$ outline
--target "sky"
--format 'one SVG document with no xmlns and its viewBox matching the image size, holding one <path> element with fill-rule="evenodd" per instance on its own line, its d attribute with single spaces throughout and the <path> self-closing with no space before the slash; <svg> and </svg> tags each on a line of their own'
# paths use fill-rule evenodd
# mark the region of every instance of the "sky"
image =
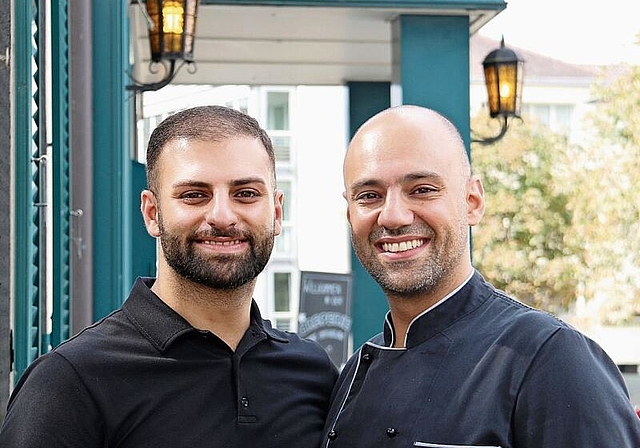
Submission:
<svg viewBox="0 0 640 448">
<path fill-rule="evenodd" d="M 507 0 L 507 8 L 494 18 L 478 32 L 482 35 L 498 40 L 504 35 L 506 46 L 513 45 L 573 64 L 611 64 L 623 62 L 640 65 L 640 44 L 636 44 L 640 30 L 640 0 L 609 0 L 605 1 L 585 0 Z"/>
</svg>

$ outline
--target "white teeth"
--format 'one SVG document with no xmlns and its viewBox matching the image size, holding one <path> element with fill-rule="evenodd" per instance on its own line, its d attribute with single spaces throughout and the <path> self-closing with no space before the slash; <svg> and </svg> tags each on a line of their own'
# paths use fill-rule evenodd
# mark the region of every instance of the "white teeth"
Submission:
<svg viewBox="0 0 640 448">
<path fill-rule="evenodd" d="M 215 241 L 203 240 L 202 242 L 207 245 L 229 246 L 232 245 L 239 244 L 240 242 L 239 240 L 227 241 Z"/>
<path fill-rule="evenodd" d="M 416 248 L 424 244 L 424 240 L 413 240 L 404 242 L 396 243 L 382 243 L 382 249 L 387 252 L 393 252 L 391 253 L 401 252 Z"/>
</svg>

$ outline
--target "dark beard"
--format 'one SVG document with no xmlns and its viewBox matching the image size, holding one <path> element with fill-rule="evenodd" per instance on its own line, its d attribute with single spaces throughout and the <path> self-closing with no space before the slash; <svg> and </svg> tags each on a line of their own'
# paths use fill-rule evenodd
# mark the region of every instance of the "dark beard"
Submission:
<svg viewBox="0 0 640 448">
<path fill-rule="evenodd" d="M 168 233 L 160 218 L 159 223 L 161 245 L 165 258 L 169 266 L 180 276 L 195 283 L 215 289 L 229 290 L 238 288 L 255 279 L 264 268 L 269 260 L 274 242 L 274 227 L 257 236 L 235 230 L 227 232 L 222 232 L 214 229 L 207 233 L 191 234 L 182 240 L 178 235 Z M 249 244 L 249 252 L 243 255 L 219 254 L 206 257 L 196 251 L 194 245 L 194 241 L 204 236 L 209 237 L 241 237 L 247 240 Z"/>
<path fill-rule="evenodd" d="M 381 228 L 372 233 L 367 240 L 359 239 L 352 233 L 352 245 L 362 265 L 387 295 L 392 295 L 409 299 L 425 293 L 431 293 L 443 284 L 452 275 L 462 258 L 465 249 L 463 236 L 469 227 L 464 223 L 460 223 L 456 232 L 447 234 L 445 241 L 438 240 L 434 231 L 427 224 L 395 230 Z M 391 236 L 399 236 L 411 233 L 419 234 L 432 239 L 433 250 L 429 259 L 419 266 L 415 261 L 393 263 L 393 268 L 386 266 L 379 261 L 375 252 L 372 248 L 372 242 L 386 235 Z"/>
</svg>

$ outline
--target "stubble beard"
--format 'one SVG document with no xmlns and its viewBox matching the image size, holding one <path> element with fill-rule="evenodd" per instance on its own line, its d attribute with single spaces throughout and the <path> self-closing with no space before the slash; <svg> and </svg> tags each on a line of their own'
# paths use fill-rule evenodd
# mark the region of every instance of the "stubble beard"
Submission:
<svg viewBox="0 0 640 448">
<path fill-rule="evenodd" d="M 252 281 L 262 272 L 269 260 L 273 247 L 275 234 L 274 225 L 257 235 L 235 230 L 223 232 L 215 229 L 205 232 L 193 232 L 185 237 L 168 231 L 159 216 L 160 242 L 166 262 L 179 276 L 203 286 L 215 289 L 230 290 L 241 287 Z M 208 237 L 241 237 L 249 242 L 249 250 L 242 255 L 232 254 L 214 254 L 206 256 L 196 250 L 195 240 Z"/>
<path fill-rule="evenodd" d="M 367 238 L 359 238 L 352 233 L 352 241 L 354 249 L 363 266 L 379 285 L 386 294 L 406 298 L 418 297 L 423 294 L 433 292 L 455 275 L 456 268 L 459 266 L 466 251 L 468 224 L 460 222 L 457 226 L 451 227 L 449 232 L 442 236 L 438 237 L 430 226 L 425 224 L 417 233 L 415 227 L 401 229 L 397 231 L 382 229 L 373 233 Z M 420 234 L 430 238 L 430 252 L 428 259 L 402 261 L 389 263 L 383 263 L 373 245 L 372 241 L 380 237 L 380 233 L 391 236 L 400 236 L 404 234 Z"/>
</svg>

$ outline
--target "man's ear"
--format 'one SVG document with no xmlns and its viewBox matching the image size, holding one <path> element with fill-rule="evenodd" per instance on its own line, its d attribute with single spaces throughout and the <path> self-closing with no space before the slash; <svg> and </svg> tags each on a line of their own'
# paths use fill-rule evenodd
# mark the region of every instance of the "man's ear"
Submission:
<svg viewBox="0 0 640 448">
<path fill-rule="evenodd" d="M 143 190 L 141 194 L 141 211 L 148 234 L 155 238 L 159 237 L 160 233 L 158 219 L 158 210 L 157 199 L 152 191 L 148 190 Z"/>
<path fill-rule="evenodd" d="M 276 236 L 280 235 L 282 230 L 284 199 L 284 193 L 280 190 L 276 190 L 274 198 L 275 214 L 275 226 L 274 228 Z"/>
<path fill-rule="evenodd" d="M 480 178 L 473 175 L 467 184 L 467 218 L 469 226 L 475 226 L 480 222 L 484 214 L 485 208 L 484 193 L 484 189 Z"/>
<path fill-rule="evenodd" d="M 346 211 L 346 217 L 348 222 L 350 223 L 350 211 L 349 202 L 347 198 L 347 193 L 345 190 L 342 194 L 342 195 L 345 200 L 347 204 Z"/>
</svg>

